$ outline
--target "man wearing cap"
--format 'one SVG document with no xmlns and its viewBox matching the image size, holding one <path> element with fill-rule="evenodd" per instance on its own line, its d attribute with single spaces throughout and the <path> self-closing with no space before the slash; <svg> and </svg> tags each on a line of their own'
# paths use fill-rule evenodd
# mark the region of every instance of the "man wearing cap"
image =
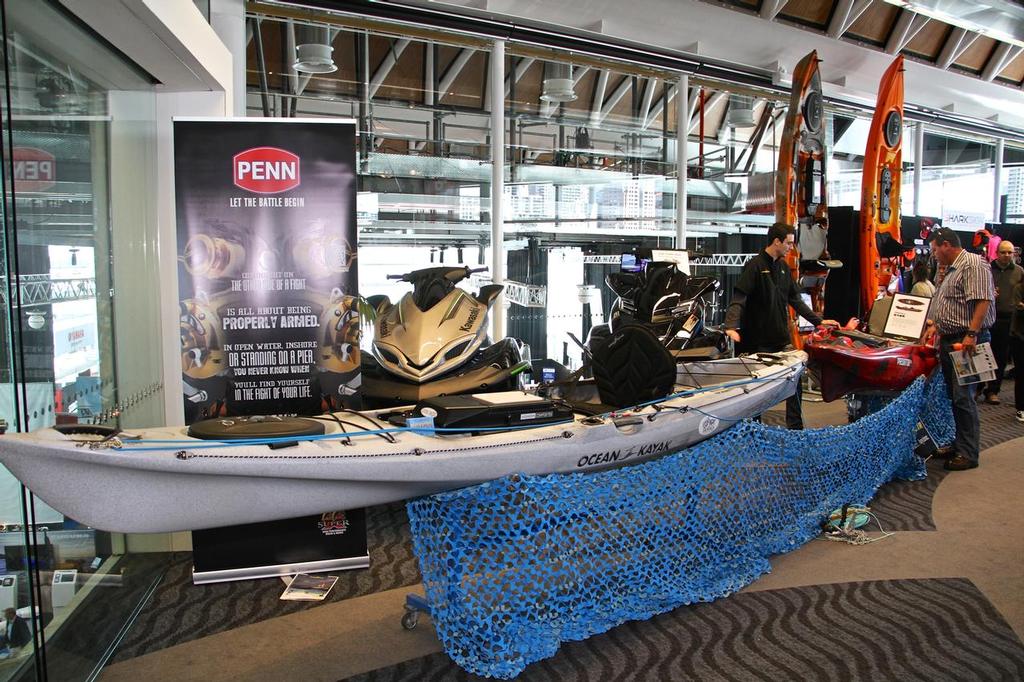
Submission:
<svg viewBox="0 0 1024 682">
<path fill-rule="evenodd" d="M 1024 268 L 1014 262 L 1014 244 L 1004 239 L 997 247 L 997 257 L 991 265 L 996 294 L 995 304 L 996 314 L 995 321 L 991 329 L 991 339 L 992 351 L 997 364 L 996 378 L 985 385 L 983 392 L 985 402 L 996 405 L 1000 403 L 998 396 L 1003 378 L 1005 368 L 1009 358 L 1010 344 L 1010 324 L 1016 309 L 1015 291 L 1017 286 L 1024 282 Z"/>
<path fill-rule="evenodd" d="M 950 355 L 956 345 L 966 353 L 974 354 L 977 344 L 988 340 L 990 328 L 995 319 L 994 299 L 995 295 L 991 269 L 982 257 L 968 252 L 962 248 L 959 236 L 950 228 L 940 228 L 929 237 L 932 253 L 940 265 L 946 266 L 934 297 L 930 311 L 938 334 L 941 365 L 952 406 L 956 432 L 949 458 L 944 465 L 945 470 L 958 471 L 977 468 L 980 449 L 980 426 L 974 396 L 974 385 L 961 386 L 957 380 Z"/>
</svg>

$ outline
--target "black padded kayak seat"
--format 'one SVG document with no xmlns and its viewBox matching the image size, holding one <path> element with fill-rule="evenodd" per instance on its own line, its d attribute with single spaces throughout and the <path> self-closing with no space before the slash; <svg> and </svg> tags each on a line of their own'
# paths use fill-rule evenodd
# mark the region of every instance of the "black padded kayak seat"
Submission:
<svg viewBox="0 0 1024 682">
<path fill-rule="evenodd" d="M 618 408 L 631 406 L 667 396 L 673 388 L 676 376 L 676 361 L 648 328 L 640 325 L 628 325 L 617 330 L 593 351 L 593 374 L 602 403 Z"/>
<path fill-rule="evenodd" d="M 206 440 L 234 440 L 315 436 L 325 434 L 325 428 L 323 422 L 300 417 L 260 416 L 241 416 L 210 419 L 192 424 L 187 431 L 190 437 Z"/>
</svg>

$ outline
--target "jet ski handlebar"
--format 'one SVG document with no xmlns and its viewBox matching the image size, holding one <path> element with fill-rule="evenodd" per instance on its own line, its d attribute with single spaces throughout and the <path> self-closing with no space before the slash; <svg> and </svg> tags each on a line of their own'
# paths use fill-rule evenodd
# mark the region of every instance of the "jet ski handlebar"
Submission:
<svg viewBox="0 0 1024 682">
<path fill-rule="evenodd" d="M 403 274 L 390 274 L 385 277 L 389 280 L 402 281 L 415 284 L 419 282 L 438 278 L 442 278 L 454 284 L 468 277 L 472 274 L 487 271 L 488 267 L 472 268 L 465 266 L 450 267 L 446 266 L 420 269 Z"/>
</svg>

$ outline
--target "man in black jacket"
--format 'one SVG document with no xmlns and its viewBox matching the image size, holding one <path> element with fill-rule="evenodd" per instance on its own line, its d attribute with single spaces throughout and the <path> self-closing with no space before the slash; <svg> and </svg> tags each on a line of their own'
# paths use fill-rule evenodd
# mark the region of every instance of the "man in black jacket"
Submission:
<svg viewBox="0 0 1024 682">
<path fill-rule="evenodd" d="M 768 230 L 766 247 L 756 256 L 746 263 L 735 287 L 725 320 L 726 334 L 735 341 L 737 353 L 780 352 L 792 344 L 792 329 L 789 317 L 789 306 L 814 325 L 829 324 L 839 326 L 834 321 L 821 319 L 801 298 L 800 292 L 784 258 L 794 246 L 795 237 L 793 228 L 783 223 L 776 223 Z M 786 424 L 789 429 L 803 429 L 800 389 L 786 402 Z"/>
<path fill-rule="evenodd" d="M 9 607 L 4 610 L 5 624 L 5 628 L 3 634 L 7 645 L 11 647 L 20 647 L 24 646 L 30 642 L 32 638 L 31 633 L 25 620 L 19 617 L 15 609 Z"/>
</svg>

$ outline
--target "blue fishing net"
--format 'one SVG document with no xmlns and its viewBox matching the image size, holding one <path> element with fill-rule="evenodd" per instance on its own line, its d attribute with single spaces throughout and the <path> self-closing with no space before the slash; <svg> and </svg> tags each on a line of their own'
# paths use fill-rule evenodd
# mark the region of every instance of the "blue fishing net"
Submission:
<svg viewBox="0 0 1024 682">
<path fill-rule="evenodd" d="M 924 463 L 913 454 L 918 420 L 930 421 L 934 438 L 952 417 L 940 382 L 919 380 L 884 408 L 849 425 L 796 432 L 747 421 L 689 449 L 646 463 L 599 473 L 538 476 L 513 475 L 481 485 L 414 500 L 408 503 L 413 539 L 435 628 L 447 654 L 467 672 L 511 679 L 532 662 L 554 655 L 562 641 L 580 640 L 629 620 L 645 619 L 685 604 L 716 599 L 737 591 L 770 570 L 769 556 L 794 549 L 817 535 L 827 514 L 845 503 L 866 504 L 880 485 L 895 477 L 924 478 Z"/>
</svg>

